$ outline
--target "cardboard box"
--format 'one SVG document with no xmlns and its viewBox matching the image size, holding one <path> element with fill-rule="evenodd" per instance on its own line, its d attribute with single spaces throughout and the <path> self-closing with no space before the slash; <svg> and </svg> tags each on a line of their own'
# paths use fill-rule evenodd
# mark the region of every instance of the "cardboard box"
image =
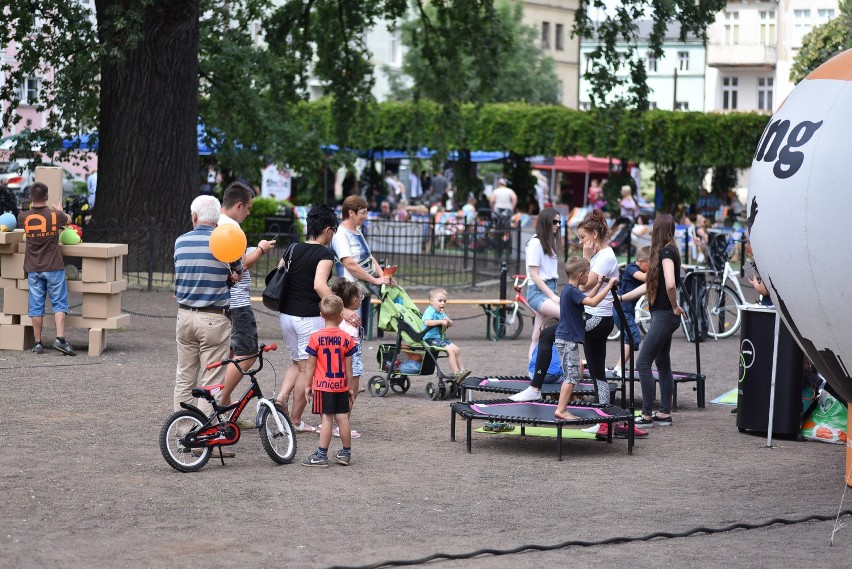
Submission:
<svg viewBox="0 0 852 569">
<path fill-rule="evenodd" d="M 110 282 L 119 280 L 121 273 L 116 274 L 116 261 L 121 258 L 114 257 L 101 259 L 99 258 L 91 258 L 87 257 L 83 259 L 82 282 Z"/>
<path fill-rule="evenodd" d="M 21 351 L 31 349 L 35 342 L 33 329 L 31 326 L 17 325 L 0 325 L 0 349 L 9 350 L 16 350 Z"/>
<path fill-rule="evenodd" d="M 105 294 L 89 293 L 83 292 L 82 315 L 85 318 L 107 318 L 120 315 L 121 311 L 121 294 Z"/>
<path fill-rule="evenodd" d="M 104 283 L 94 282 L 72 281 L 67 281 L 68 288 L 69 292 L 95 293 L 104 294 L 112 294 L 119 293 L 127 289 L 128 284 L 125 278 L 120 280 Z"/>
<path fill-rule="evenodd" d="M 107 258 L 123 256 L 128 254 L 128 244 L 95 243 L 82 243 L 74 245 L 60 245 L 60 250 L 64 257 L 98 258 Z"/>
<path fill-rule="evenodd" d="M 35 182 L 41 182 L 48 186 L 48 204 L 55 204 L 63 200 L 62 189 L 63 173 L 62 168 L 53 166 L 37 166 L 35 169 Z"/>
<path fill-rule="evenodd" d="M 2 313 L 8 315 L 26 315 L 28 312 L 28 291 L 8 288 L 3 288 L 3 308 Z"/>
<path fill-rule="evenodd" d="M 87 318 L 77 315 L 66 315 L 66 328 L 93 329 L 116 329 L 128 326 L 131 318 L 129 314 L 121 314 L 119 315 L 103 319 L 97 318 Z M 52 314 L 46 314 L 44 318 L 44 327 L 54 327 L 54 319 Z M 32 325 L 32 319 L 25 315 L 21 315 L 21 324 L 26 325 Z"/>
<path fill-rule="evenodd" d="M 0 245 L 5 245 L 21 243 L 24 241 L 25 233 L 23 229 L 16 229 L 11 232 L 0 232 Z"/>
<path fill-rule="evenodd" d="M 14 288 L 12 289 L 21 288 L 17 285 L 21 280 L 13 279 L 0 278 L 0 289 L 7 288 Z M 25 283 L 28 281 L 24 278 L 23 281 Z"/>
<path fill-rule="evenodd" d="M 20 324 L 20 320 L 21 316 L 19 315 L 14 315 L 0 314 L 0 325 L 16 325 Z"/>
<path fill-rule="evenodd" d="M 89 330 L 89 338 L 88 355 L 91 357 L 97 357 L 103 352 L 106 347 L 106 329 L 96 329 L 94 328 Z"/>
<path fill-rule="evenodd" d="M 27 277 L 24 271 L 24 259 L 25 255 L 21 254 L 7 254 L 5 255 L 0 255 L 0 277 L 7 279 L 23 279 Z"/>
</svg>

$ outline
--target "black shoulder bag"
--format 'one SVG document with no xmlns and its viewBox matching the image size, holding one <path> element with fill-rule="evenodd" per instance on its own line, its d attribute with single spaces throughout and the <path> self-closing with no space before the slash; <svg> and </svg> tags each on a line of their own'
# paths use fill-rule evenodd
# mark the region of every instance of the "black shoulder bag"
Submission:
<svg viewBox="0 0 852 569">
<path fill-rule="evenodd" d="M 281 301 L 286 291 L 287 285 L 287 278 L 294 250 L 296 243 L 291 244 L 277 267 L 268 273 L 265 278 L 265 282 L 266 286 L 262 294 L 262 301 L 264 306 L 268 309 L 274 311 L 279 311 Z"/>
</svg>

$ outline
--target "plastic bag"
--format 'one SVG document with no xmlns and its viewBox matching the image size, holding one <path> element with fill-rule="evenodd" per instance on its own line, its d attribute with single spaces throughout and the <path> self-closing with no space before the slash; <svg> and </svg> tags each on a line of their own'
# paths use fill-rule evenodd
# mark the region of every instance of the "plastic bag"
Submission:
<svg viewBox="0 0 852 569">
<path fill-rule="evenodd" d="M 808 417 L 803 421 L 800 433 L 804 439 L 843 445 L 847 439 L 847 407 L 824 390 L 820 393 L 816 406 Z"/>
</svg>

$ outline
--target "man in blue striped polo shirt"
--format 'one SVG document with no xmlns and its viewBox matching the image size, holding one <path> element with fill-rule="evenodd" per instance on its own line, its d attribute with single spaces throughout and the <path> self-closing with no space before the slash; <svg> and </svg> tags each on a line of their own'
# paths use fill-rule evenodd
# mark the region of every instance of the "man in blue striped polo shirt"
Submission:
<svg viewBox="0 0 852 569">
<path fill-rule="evenodd" d="M 230 266 L 216 259 L 210 250 L 210 237 L 219 220 L 221 205 L 215 197 L 203 195 L 196 198 L 191 205 L 193 230 L 178 237 L 175 243 L 176 298 L 178 305 L 176 329 L 177 357 L 176 382 L 174 393 L 174 410 L 181 410 L 180 402 L 195 403 L 190 391 L 197 386 L 200 375 L 202 385 L 222 383 L 226 367 L 219 367 L 212 371 L 205 370 L 207 365 L 227 358 L 229 352 L 231 325 L 229 314 L 229 281 L 234 282 L 242 268 L 238 261 Z M 199 401 L 199 407 L 204 413 L 212 410 L 207 401 Z"/>
</svg>

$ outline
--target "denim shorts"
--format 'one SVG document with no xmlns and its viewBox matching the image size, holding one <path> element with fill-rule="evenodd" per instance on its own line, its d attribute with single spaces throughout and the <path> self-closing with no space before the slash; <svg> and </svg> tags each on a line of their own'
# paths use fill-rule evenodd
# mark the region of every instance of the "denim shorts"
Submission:
<svg viewBox="0 0 852 569">
<path fill-rule="evenodd" d="M 230 310 L 230 315 L 232 327 L 230 345 L 235 355 L 242 356 L 255 354 L 258 350 L 258 332 L 252 306 L 234 308 Z"/>
<path fill-rule="evenodd" d="M 29 300 L 28 307 L 28 317 L 43 317 L 45 313 L 45 298 L 49 295 L 53 313 L 68 313 L 68 292 L 66 278 L 64 269 L 55 271 L 37 272 L 28 273 Z"/>
<path fill-rule="evenodd" d="M 628 344 L 628 338 L 632 338 L 633 349 L 638 348 L 641 342 L 641 333 L 635 321 L 634 311 L 624 310 L 625 319 L 627 323 L 628 332 L 623 339 L 624 344 Z M 615 328 L 620 329 L 620 321 L 614 310 L 613 316 L 615 323 Z"/>
<path fill-rule="evenodd" d="M 449 339 L 443 338 L 424 338 L 425 343 L 431 346 L 439 348 L 443 348 L 453 343 Z"/>
<path fill-rule="evenodd" d="M 356 353 L 352 357 L 352 369 L 353 377 L 359 377 L 363 375 L 362 350 L 362 345 L 360 340 L 358 340 Z"/>
<path fill-rule="evenodd" d="M 545 293 L 540 290 L 534 282 L 530 282 L 527 286 L 527 301 L 531 308 L 537 312 L 544 301 L 550 299 Z M 553 278 L 554 279 L 548 279 L 544 281 L 550 290 L 555 293 L 557 285 L 557 279 Z"/>
</svg>

